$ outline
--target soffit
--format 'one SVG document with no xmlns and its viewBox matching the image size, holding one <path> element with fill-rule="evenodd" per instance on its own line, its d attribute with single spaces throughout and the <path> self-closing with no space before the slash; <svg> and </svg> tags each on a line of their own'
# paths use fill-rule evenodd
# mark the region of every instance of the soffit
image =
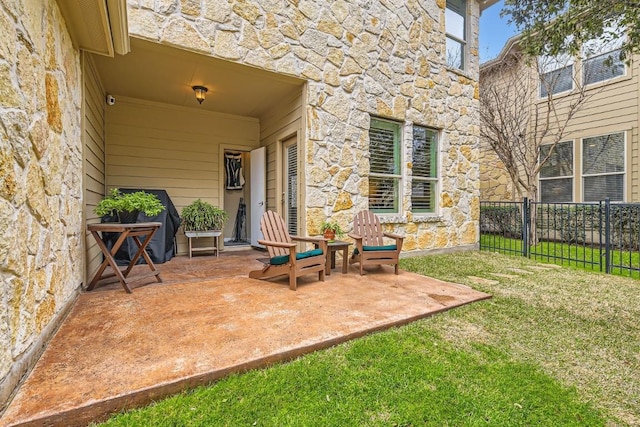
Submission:
<svg viewBox="0 0 640 427">
<path fill-rule="evenodd" d="M 102 55 L 113 56 L 114 52 L 122 54 L 126 53 L 128 48 L 128 28 L 126 12 L 126 0 L 57 0 L 58 5 L 65 20 L 67 29 L 75 46 L 86 51 Z M 112 29 L 116 30 L 112 36 Z"/>
<path fill-rule="evenodd" d="M 479 0 L 480 10 L 483 10 L 497 3 L 500 0 Z"/>
<path fill-rule="evenodd" d="M 305 81 L 286 76 L 180 49 L 132 37 L 130 54 L 112 58 L 101 56 L 94 56 L 96 65 L 106 92 L 114 96 L 124 96 L 169 104 L 258 118 L 268 112 L 271 108 L 296 91 L 300 91 Z M 208 88 L 205 101 L 199 106 L 192 89 L 193 85 L 201 85 Z"/>
</svg>

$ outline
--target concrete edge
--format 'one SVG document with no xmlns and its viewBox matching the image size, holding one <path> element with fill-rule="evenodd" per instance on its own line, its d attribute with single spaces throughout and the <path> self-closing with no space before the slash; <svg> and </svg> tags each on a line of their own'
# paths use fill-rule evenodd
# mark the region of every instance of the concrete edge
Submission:
<svg viewBox="0 0 640 427">
<path fill-rule="evenodd" d="M 1 418 L 24 381 L 33 369 L 45 350 L 48 344 L 57 332 L 71 311 L 79 297 L 81 289 L 78 286 L 71 294 L 61 309 L 51 320 L 31 345 L 17 360 L 13 362 L 11 368 L 5 377 L 0 383 L 0 418 Z"/>
<path fill-rule="evenodd" d="M 93 422 L 103 422 L 113 415 L 128 410 L 146 406 L 155 401 L 163 399 L 186 390 L 209 384 L 235 373 L 241 373 L 256 369 L 265 368 L 279 363 L 291 361 L 299 357 L 312 352 L 329 348 L 348 341 L 374 333 L 401 326 L 459 307 L 472 303 L 492 298 L 491 294 L 484 294 L 478 298 L 448 306 L 432 311 L 370 327 L 350 334 L 333 338 L 313 344 L 273 354 L 222 369 L 197 375 L 135 391 L 130 394 L 103 401 L 95 402 L 85 406 L 64 412 L 29 420 L 11 427 L 40 427 L 44 425 L 64 425 L 68 427 L 81 427 Z"/>
</svg>

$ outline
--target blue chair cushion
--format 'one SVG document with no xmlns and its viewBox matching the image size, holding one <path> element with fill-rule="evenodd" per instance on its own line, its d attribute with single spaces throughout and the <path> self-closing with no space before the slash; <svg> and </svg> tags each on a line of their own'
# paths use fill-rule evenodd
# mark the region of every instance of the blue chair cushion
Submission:
<svg viewBox="0 0 640 427">
<path fill-rule="evenodd" d="M 296 260 L 299 260 L 315 256 L 322 255 L 322 249 L 314 249 L 309 251 L 301 252 L 296 254 Z M 285 264 L 289 262 L 289 255 L 279 255 L 281 256 L 276 256 L 270 259 L 270 265 L 281 265 Z"/>
<path fill-rule="evenodd" d="M 393 251 L 397 250 L 397 246 L 395 245 L 370 246 L 364 245 L 363 247 L 363 251 Z M 359 252 L 357 248 L 354 249 L 354 253 L 356 256 Z"/>
</svg>

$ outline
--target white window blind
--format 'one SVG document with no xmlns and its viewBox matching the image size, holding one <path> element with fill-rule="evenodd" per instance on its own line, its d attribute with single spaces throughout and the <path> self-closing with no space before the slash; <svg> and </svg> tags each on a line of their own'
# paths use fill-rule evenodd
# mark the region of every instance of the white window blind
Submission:
<svg viewBox="0 0 640 427">
<path fill-rule="evenodd" d="M 599 201 L 608 198 L 614 201 L 624 201 L 624 186 L 625 166 L 624 143 L 624 132 L 583 139 L 583 177 L 584 201 Z"/>
<path fill-rule="evenodd" d="M 539 182 L 541 202 L 552 203 L 573 202 L 573 141 L 566 141 L 556 144 L 551 153 L 551 145 L 544 145 L 540 147 L 540 162 L 549 156 L 545 163 L 541 166 Z"/>
<path fill-rule="evenodd" d="M 298 218 L 297 199 L 297 144 L 292 144 L 286 147 L 286 165 L 287 169 L 286 186 L 287 191 L 286 198 L 287 220 L 286 220 L 288 231 L 291 235 L 298 235 L 298 226 L 297 222 Z"/>
<path fill-rule="evenodd" d="M 620 58 L 621 50 L 617 50 L 615 51 L 606 53 L 584 60 L 583 65 L 583 80 L 585 85 L 599 82 L 611 79 L 625 74 L 625 64 Z"/>
<path fill-rule="evenodd" d="M 372 119 L 369 132 L 370 144 L 370 166 L 369 189 L 369 207 L 372 211 L 382 213 L 398 213 L 399 185 L 401 176 L 400 165 L 400 124 L 394 122 L 378 119 Z"/>
</svg>

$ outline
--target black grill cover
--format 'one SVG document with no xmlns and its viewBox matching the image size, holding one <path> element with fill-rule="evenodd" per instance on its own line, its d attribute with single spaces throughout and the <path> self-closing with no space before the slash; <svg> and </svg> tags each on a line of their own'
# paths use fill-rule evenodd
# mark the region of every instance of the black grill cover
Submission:
<svg viewBox="0 0 640 427">
<path fill-rule="evenodd" d="M 154 194 L 160 199 L 161 203 L 165 206 L 165 210 L 156 216 L 147 216 L 141 212 L 138 215 L 136 222 L 160 222 L 163 224 L 156 232 L 146 249 L 149 256 L 153 263 L 163 263 L 168 261 L 175 255 L 174 250 L 174 244 L 175 236 L 180 225 L 180 217 L 174 205 L 165 190 L 131 189 L 119 189 L 123 193 L 130 193 L 139 191 L 143 191 Z M 130 236 L 122 245 L 114 257 L 118 265 L 128 265 L 137 252 L 137 246 Z M 119 235 L 118 233 L 103 233 L 102 239 L 110 250 L 115 243 Z M 107 216 L 102 218 L 102 222 L 117 222 L 117 217 Z M 142 255 L 136 264 L 146 263 Z"/>
</svg>

